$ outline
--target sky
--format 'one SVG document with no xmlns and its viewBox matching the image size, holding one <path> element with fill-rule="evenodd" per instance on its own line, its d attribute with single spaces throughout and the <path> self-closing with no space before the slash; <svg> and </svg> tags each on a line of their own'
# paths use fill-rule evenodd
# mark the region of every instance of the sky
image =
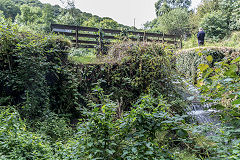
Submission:
<svg viewBox="0 0 240 160">
<path fill-rule="evenodd" d="M 138 28 L 142 28 L 143 24 L 156 18 L 155 9 L 154 5 L 157 0 L 75 0 L 75 4 L 76 8 L 80 9 L 81 11 L 90 13 L 94 15 L 97 15 L 101 17 L 109 17 L 121 24 L 127 25 L 130 26 L 134 26 L 134 18 L 135 20 L 135 26 Z M 53 5 L 57 4 L 61 6 L 62 6 L 60 0 L 39 0 L 43 3 L 49 3 Z M 196 8 L 197 5 L 199 5 L 201 0 L 192 0 L 192 4 L 191 8 Z"/>
</svg>

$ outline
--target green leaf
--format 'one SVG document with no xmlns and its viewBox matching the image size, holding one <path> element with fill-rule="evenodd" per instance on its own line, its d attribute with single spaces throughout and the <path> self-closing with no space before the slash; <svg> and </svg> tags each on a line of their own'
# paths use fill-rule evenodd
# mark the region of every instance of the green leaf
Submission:
<svg viewBox="0 0 240 160">
<path fill-rule="evenodd" d="M 199 52 L 198 55 L 201 56 L 204 54 L 201 52 Z"/>
<path fill-rule="evenodd" d="M 214 61 L 213 60 L 213 57 L 210 55 L 205 58 L 210 62 Z"/>
<path fill-rule="evenodd" d="M 152 155 L 154 153 L 151 151 L 147 151 L 146 154 L 148 155 Z"/>
<path fill-rule="evenodd" d="M 230 65 L 228 70 L 224 73 L 226 76 L 233 77 L 238 77 L 236 73 L 236 72 L 238 69 L 237 65 L 233 64 L 234 65 Z"/>
<path fill-rule="evenodd" d="M 238 98 L 238 99 L 232 102 L 232 104 L 240 104 L 240 98 Z"/>
<path fill-rule="evenodd" d="M 202 72 L 209 68 L 209 65 L 205 64 L 200 64 L 198 67 L 198 69 Z"/>
<path fill-rule="evenodd" d="M 177 131 L 177 135 L 182 138 L 184 138 L 188 137 L 188 134 L 186 130 L 180 129 L 178 130 Z"/>
<path fill-rule="evenodd" d="M 133 153 L 137 153 L 137 149 L 134 147 L 133 146 L 132 151 Z"/>
<path fill-rule="evenodd" d="M 235 63 L 240 61 L 240 56 L 235 59 L 231 61 L 231 63 Z"/>
<path fill-rule="evenodd" d="M 215 104 L 217 105 L 213 105 L 210 107 L 218 110 L 226 109 L 225 108 L 224 106 L 220 104 Z"/>
<path fill-rule="evenodd" d="M 114 155 L 112 154 L 115 153 L 115 150 L 110 150 L 108 149 L 106 150 L 108 154 L 109 153 L 110 155 Z"/>
</svg>

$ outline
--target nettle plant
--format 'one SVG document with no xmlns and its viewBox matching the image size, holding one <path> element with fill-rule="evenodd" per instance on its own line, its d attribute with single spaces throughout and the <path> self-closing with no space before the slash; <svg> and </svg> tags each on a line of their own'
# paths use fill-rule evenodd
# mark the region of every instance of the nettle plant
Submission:
<svg viewBox="0 0 240 160">
<path fill-rule="evenodd" d="M 1 118 L 0 125 L 1 125 L 0 132 L 0 159 L 4 160 L 11 159 L 22 159 L 20 160 L 27 159 L 52 159 L 53 155 L 52 148 L 51 148 L 49 143 L 46 141 L 46 137 L 40 135 L 32 132 L 28 131 L 24 121 L 20 118 L 20 116 L 16 110 L 11 106 L 7 107 L 4 107 L 0 106 L 0 120 Z"/>
<path fill-rule="evenodd" d="M 168 159 L 172 159 L 174 156 L 169 151 L 169 147 L 158 141 L 157 133 L 162 132 L 167 132 L 165 140 L 169 142 L 169 144 L 174 144 L 179 145 L 179 142 L 184 138 L 188 137 L 187 132 L 183 129 L 182 125 L 184 121 L 184 116 L 173 116 L 169 111 L 170 106 L 165 99 L 161 96 L 157 98 L 154 98 L 150 95 L 142 96 L 132 107 L 130 111 L 119 113 L 119 104 L 115 103 L 109 99 L 109 96 L 104 96 L 104 91 L 99 86 L 95 86 L 94 91 L 99 97 L 101 103 L 99 104 L 91 103 L 90 107 L 84 111 L 85 119 L 81 122 L 78 128 L 77 138 L 78 140 L 75 144 L 74 148 L 78 148 L 78 152 L 76 153 L 76 157 L 80 155 L 90 159 Z"/>
<path fill-rule="evenodd" d="M 239 119 L 240 114 L 239 110 L 240 104 L 240 76 L 239 71 L 240 61 L 240 57 L 234 58 L 230 57 L 230 58 L 225 57 L 222 61 L 216 63 L 212 68 L 205 64 L 200 65 L 199 68 L 201 77 L 198 81 L 198 86 L 200 87 L 201 91 L 205 98 L 202 100 L 213 103 L 212 108 L 219 111 L 215 114 L 218 114 L 224 127 L 220 129 L 219 128 L 220 132 L 211 139 L 217 144 L 213 148 L 215 158 L 219 159 L 226 158 L 235 160 L 240 158 L 240 152 L 239 147 L 240 143 L 239 138 L 239 132 L 240 132 L 239 128 L 240 124 Z"/>
</svg>

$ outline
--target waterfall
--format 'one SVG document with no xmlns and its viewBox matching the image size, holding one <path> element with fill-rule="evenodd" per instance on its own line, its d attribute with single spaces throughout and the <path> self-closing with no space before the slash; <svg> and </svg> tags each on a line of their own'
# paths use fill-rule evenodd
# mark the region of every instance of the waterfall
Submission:
<svg viewBox="0 0 240 160">
<path fill-rule="evenodd" d="M 192 84 L 188 82 L 184 79 L 179 80 L 181 81 L 172 82 L 181 88 L 180 90 L 181 90 L 183 98 L 189 102 L 189 104 L 187 108 L 186 107 L 186 112 L 191 118 L 192 123 L 201 124 L 215 124 L 220 123 L 216 115 L 215 117 L 216 110 L 211 109 L 211 105 L 213 104 L 207 103 L 200 103 L 201 95 L 197 87 Z"/>
<path fill-rule="evenodd" d="M 216 116 L 214 116 L 214 112 L 215 114 L 217 111 L 209 108 L 212 106 L 209 104 L 201 104 L 201 103 L 197 101 L 193 101 L 193 103 L 192 101 L 188 108 L 187 114 L 191 116 L 192 118 L 192 122 L 194 123 L 198 122 L 196 123 L 203 124 L 216 124 L 218 121 Z"/>
</svg>

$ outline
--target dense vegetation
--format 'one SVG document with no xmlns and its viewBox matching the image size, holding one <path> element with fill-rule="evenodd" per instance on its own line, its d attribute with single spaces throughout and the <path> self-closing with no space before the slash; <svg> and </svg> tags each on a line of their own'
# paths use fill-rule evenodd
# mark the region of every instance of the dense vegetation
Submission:
<svg viewBox="0 0 240 160">
<path fill-rule="evenodd" d="M 202 0 L 200 5 L 194 10 L 189 9 L 191 2 L 190 0 L 177 1 L 175 0 L 158 0 L 155 5 L 156 12 L 157 18 L 152 21 L 148 22 L 144 25 L 145 29 L 149 29 L 152 31 L 158 31 L 166 33 L 175 33 L 180 35 L 184 35 L 188 37 L 192 37 L 192 39 L 196 39 L 196 35 L 200 26 L 205 30 L 207 39 L 212 42 L 220 41 L 235 31 L 239 31 L 240 27 L 239 18 L 240 20 L 240 14 L 239 10 L 240 6 L 240 0 Z M 189 40 L 187 43 L 191 42 L 193 40 Z M 195 47 L 197 46 L 197 42 L 194 46 Z M 231 46 L 235 48 L 235 45 Z"/>
<path fill-rule="evenodd" d="M 120 41 L 109 48 L 108 54 L 99 56 L 96 62 L 88 64 L 77 63 L 68 56 L 76 54 L 82 57 L 89 53 L 74 49 L 68 38 L 51 33 L 47 33 L 51 22 L 109 28 L 131 28 L 119 24 L 109 18 L 102 18 L 82 12 L 74 7 L 74 3 L 70 3 L 65 9 L 47 4 L 43 4 L 35 0 L 28 1 L 18 0 L 0 0 L 0 116 L 0 159 L 6 160 L 11 159 L 74 159 L 125 159 L 129 160 L 148 159 L 170 159 L 231 159 L 235 160 L 240 158 L 239 113 L 240 98 L 239 94 L 240 66 L 239 49 L 222 47 L 204 47 L 178 51 L 170 46 L 163 44 L 143 42 Z M 147 25 L 153 25 L 152 31 L 158 27 L 163 32 L 176 34 L 193 33 L 200 24 L 212 27 L 207 34 L 214 40 L 220 40 L 231 31 L 239 30 L 238 23 L 234 17 L 240 17 L 236 7 L 240 1 L 218 1 L 203 1 L 196 13 L 188 11 L 191 1 L 163 1 L 159 0 L 156 4 L 156 11 L 158 18 Z M 214 117 L 218 117 L 219 124 L 199 124 L 188 115 L 188 109 L 192 99 L 212 104 L 210 108 L 215 110 Z M 194 84 L 199 90 L 201 95 L 192 95 L 186 86 L 188 82 Z M 236 35 L 231 42 L 223 41 L 217 44 L 235 44 L 240 41 Z M 203 22 L 188 28 L 192 18 Z M 223 23 L 219 24 L 211 24 L 214 18 L 220 18 Z M 215 36 L 215 25 L 220 28 Z M 223 20 L 224 16 L 229 16 L 228 21 Z M 189 42 L 185 42 L 190 47 L 195 46 Z M 169 26 L 169 21 L 173 22 L 174 27 Z M 204 18 L 197 19 L 201 15 L 205 15 Z M 183 23 L 177 23 L 180 18 Z M 235 31 L 232 36 L 239 33 Z"/>
</svg>

